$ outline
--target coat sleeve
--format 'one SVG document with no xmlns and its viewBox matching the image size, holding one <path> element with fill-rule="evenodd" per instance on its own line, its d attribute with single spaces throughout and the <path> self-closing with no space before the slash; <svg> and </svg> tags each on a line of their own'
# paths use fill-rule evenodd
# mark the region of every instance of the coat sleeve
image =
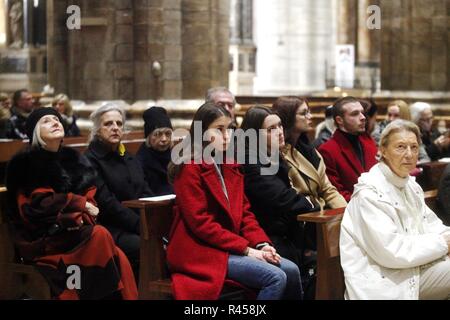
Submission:
<svg viewBox="0 0 450 320">
<path fill-rule="evenodd" d="M 177 204 L 179 205 L 181 216 L 187 228 L 199 239 L 211 246 L 227 252 L 231 252 L 239 254 L 243 254 L 250 242 L 243 237 L 223 227 L 216 219 L 214 213 L 208 211 L 208 204 L 210 200 L 205 192 L 205 188 L 202 185 L 199 166 L 194 164 L 185 164 L 174 183 L 175 192 L 177 197 Z"/>
<path fill-rule="evenodd" d="M 57 193 L 49 188 L 40 188 L 33 191 L 29 198 L 20 193 L 18 196 L 18 204 L 20 211 L 20 213 L 25 223 L 34 228 L 46 228 L 53 224 L 59 224 L 62 228 L 75 227 L 81 225 L 82 215 L 85 210 L 86 202 L 86 197 L 70 193 Z"/>
<path fill-rule="evenodd" d="M 102 177 L 97 162 L 96 158 L 87 153 L 85 155 L 90 164 L 94 167 L 97 172 L 95 183 L 97 190 L 95 197 L 99 211 L 98 219 L 100 223 L 117 227 L 118 228 L 132 233 L 139 234 L 140 232 L 140 228 L 139 223 L 140 219 L 138 214 L 132 210 L 123 206 L 113 193 L 109 190 L 108 186 Z"/>
<path fill-rule="evenodd" d="M 261 175 L 260 169 L 260 165 L 244 165 L 245 177 L 245 192 L 251 203 L 255 202 L 260 206 L 270 208 L 272 214 L 287 214 L 297 215 L 303 212 L 308 212 L 314 209 L 314 208 L 310 201 L 304 196 L 291 187 L 287 187 L 283 181 L 277 175 Z"/>
<path fill-rule="evenodd" d="M 343 196 L 339 193 L 334 185 L 330 181 L 326 173 L 325 164 L 321 155 L 318 152 L 318 156 L 322 159 L 321 160 L 318 170 L 319 175 L 322 186 L 321 187 L 322 197 L 325 201 L 328 207 L 332 208 L 332 209 L 344 207 L 347 205 L 347 202 Z"/>
<path fill-rule="evenodd" d="M 266 242 L 272 244 L 269 238 L 259 224 L 254 214 L 250 210 L 250 204 L 245 195 L 244 196 L 243 213 L 243 217 L 242 219 L 240 232 L 244 238 L 249 240 L 250 244 L 249 247 L 255 248 L 258 243 Z"/>
<path fill-rule="evenodd" d="M 341 181 L 340 174 L 339 174 L 335 158 L 327 149 L 323 148 L 318 149 L 323 159 L 326 167 L 326 173 L 330 182 L 335 186 L 339 193 L 343 196 L 346 201 L 349 201 L 352 195 L 352 193 L 344 188 L 344 186 Z"/>
<path fill-rule="evenodd" d="M 369 256 L 379 264 L 387 268 L 398 269 L 417 267 L 433 261 L 445 255 L 448 251 L 448 247 L 442 235 L 437 233 L 427 233 L 419 235 L 404 234 L 402 230 L 399 230 L 392 218 L 396 215 L 395 208 L 386 202 L 379 201 L 375 190 L 362 190 L 349 204 L 345 214 L 349 214 L 353 224 L 354 236 L 356 237 L 355 241 L 366 251 Z"/>
<path fill-rule="evenodd" d="M 124 207 L 116 197 L 109 189 L 107 185 L 100 175 L 97 175 L 96 181 L 97 191 L 95 198 L 100 211 L 98 219 L 103 223 L 123 229 L 132 233 L 139 234 L 139 215 L 131 209 Z"/>
</svg>

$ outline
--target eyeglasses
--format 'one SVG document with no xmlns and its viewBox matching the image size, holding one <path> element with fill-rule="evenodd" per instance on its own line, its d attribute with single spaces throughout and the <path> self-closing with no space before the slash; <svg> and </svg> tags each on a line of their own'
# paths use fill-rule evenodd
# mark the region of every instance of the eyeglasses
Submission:
<svg viewBox="0 0 450 320">
<path fill-rule="evenodd" d="M 305 109 L 304 111 L 298 112 L 295 114 L 298 115 L 306 117 L 307 115 L 311 115 L 311 113 L 309 109 Z"/>
</svg>

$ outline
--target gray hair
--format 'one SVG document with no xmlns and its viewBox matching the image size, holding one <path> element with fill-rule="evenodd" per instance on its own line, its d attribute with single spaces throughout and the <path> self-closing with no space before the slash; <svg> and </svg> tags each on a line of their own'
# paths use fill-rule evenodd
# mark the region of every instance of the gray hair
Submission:
<svg viewBox="0 0 450 320">
<path fill-rule="evenodd" d="M 123 125 L 125 128 L 125 121 L 126 119 L 125 110 L 121 107 L 115 104 L 111 103 L 106 103 L 108 104 L 103 105 L 91 113 L 90 118 L 90 119 L 93 123 L 93 126 L 91 130 L 89 138 L 89 142 L 93 140 L 96 136 L 101 126 L 101 116 L 106 113 L 112 111 L 117 111 L 121 114 L 122 118 Z"/>
<path fill-rule="evenodd" d="M 205 96 L 205 103 L 210 103 L 208 102 L 214 103 L 214 101 L 213 97 L 216 93 L 220 93 L 224 92 L 229 94 L 233 97 L 233 101 L 235 105 L 236 104 L 236 100 L 234 95 L 228 88 L 224 87 L 214 87 L 209 89 L 208 89 Z"/>
<path fill-rule="evenodd" d="M 418 123 L 423 111 L 427 110 L 425 109 L 430 109 L 431 111 L 431 107 L 430 104 L 423 102 L 417 102 L 410 105 L 411 120 L 415 123 Z"/>
<path fill-rule="evenodd" d="M 401 119 L 393 120 L 390 124 L 389 123 L 383 131 L 380 138 L 380 148 L 386 148 L 389 143 L 389 139 L 391 135 L 399 132 L 406 131 L 411 132 L 415 134 L 419 145 L 422 143 L 421 140 L 420 130 L 418 126 L 413 122 Z"/>
</svg>

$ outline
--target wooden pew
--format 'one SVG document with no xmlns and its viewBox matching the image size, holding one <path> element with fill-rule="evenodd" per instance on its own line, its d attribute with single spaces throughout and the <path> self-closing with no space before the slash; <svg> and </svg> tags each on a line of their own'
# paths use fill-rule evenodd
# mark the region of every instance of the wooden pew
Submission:
<svg viewBox="0 0 450 320">
<path fill-rule="evenodd" d="M 140 239 L 141 237 L 140 248 L 139 295 L 139 299 L 171 299 L 173 294 L 170 276 L 166 262 L 166 255 L 163 241 L 163 237 L 167 238 L 171 227 L 173 216 L 173 206 L 176 200 L 167 200 L 154 202 L 135 200 L 121 202 L 123 205 L 140 210 Z M 220 299 L 225 300 L 245 299 L 245 294 L 243 290 L 225 286 L 221 293 Z"/>
<path fill-rule="evenodd" d="M 316 300 L 340 300 L 344 299 L 345 285 L 344 276 L 340 261 L 339 241 L 340 235 L 340 226 L 344 214 L 345 208 L 325 210 L 321 212 L 317 212 L 298 215 L 296 220 L 316 224 L 317 248 L 317 265 Z M 436 203 L 437 190 L 425 191 L 425 202 L 433 211 L 437 209 L 437 201 Z"/>
<path fill-rule="evenodd" d="M 316 300 L 338 300 L 343 299 L 345 288 L 343 272 L 340 262 L 339 247 L 340 226 L 345 208 L 331 209 L 318 212 L 303 214 L 297 216 L 298 221 L 313 223 L 316 225 L 317 249 L 317 267 L 316 274 L 317 278 L 316 285 Z"/>
<path fill-rule="evenodd" d="M 33 266 L 24 264 L 17 260 L 8 219 L 6 212 L 6 188 L 0 186 L 0 300 L 18 299 L 25 297 L 36 299 L 50 299 L 50 289 L 46 280 Z"/>
<path fill-rule="evenodd" d="M 422 173 L 417 176 L 417 181 L 424 191 L 427 191 L 437 189 L 439 185 L 441 177 L 448 163 L 444 162 L 435 161 L 419 164 L 418 167 L 423 169 Z"/>
</svg>

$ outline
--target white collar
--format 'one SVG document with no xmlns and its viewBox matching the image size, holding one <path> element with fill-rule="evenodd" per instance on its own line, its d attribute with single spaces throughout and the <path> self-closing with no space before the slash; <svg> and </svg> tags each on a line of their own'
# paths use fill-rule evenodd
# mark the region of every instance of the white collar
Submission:
<svg viewBox="0 0 450 320">
<path fill-rule="evenodd" d="M 383 162 L 379 162 L 379 166 L 380 170 L 384 175 L 388 181 L 398 188 L 402 189 L 403 188 L 405 187 L 411 177 L 409 175 L 405 178 L 400 177 L 391 170 L 390 167 Z"/>
</svg>

